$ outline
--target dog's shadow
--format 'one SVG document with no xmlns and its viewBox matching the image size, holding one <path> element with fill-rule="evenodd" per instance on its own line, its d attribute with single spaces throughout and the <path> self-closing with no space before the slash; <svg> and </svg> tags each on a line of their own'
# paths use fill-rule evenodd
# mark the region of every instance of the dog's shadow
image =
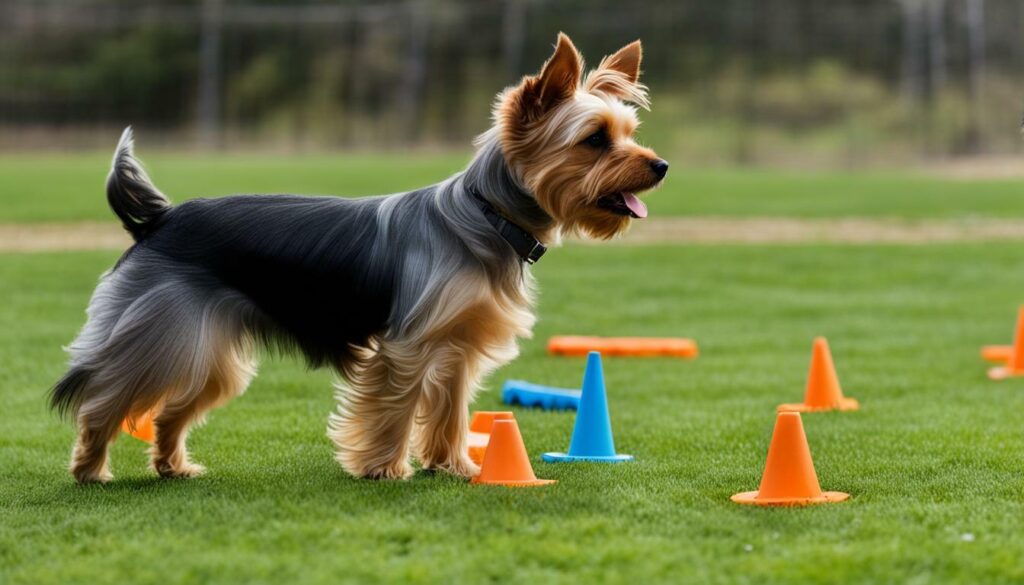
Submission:
<svg viewBox="0 0 1024 585">
<path fill-rule="evenodd" d="M 164 478 L 154 475 L 126 475 L 105 483 L 77 484 L 69 477 L 49 490 L 37 491 L 26 498 L 28 503 L 41 505 L 56 501 L 68 504 L 99 504 L 121 506 L 128 508 L 184 497 L 197 505 L 226 499 L 249 500 L 264 498 L 278 498 L 285 494 L 295 494 L 295 485 L 301 485 L 302 493 L 334 496 L 340 504 L 349 500 L 372 505 L 377 504 L 389 506 L 412 504 L 417 500 L 469 486 L 468 480 L 429 470 L 418 469 L 413 477 L 407 480 L 378 480 L 354 478 L 340 469 L 297 471 L 291 468 L 284 470 L 266 469 L 257 475 L 210 472 L 192 479 Z"/>
</svg>

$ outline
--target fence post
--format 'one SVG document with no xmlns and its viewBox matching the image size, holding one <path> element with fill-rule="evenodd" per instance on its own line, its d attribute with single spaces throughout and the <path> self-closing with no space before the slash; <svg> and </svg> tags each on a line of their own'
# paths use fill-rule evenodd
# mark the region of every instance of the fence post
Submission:
<svg viewBox="0 0 1024 585">
<path fill-rule="evenodd" d="M 206 147 L 219 147 L 221 140 L 221 112 L 222 102 L 221 63 L 222 57 L 221 44 L 223 0 L 203 0 L 201 12 L 201 21 L 199 59 L 198 96 L 198 117 L 200 145 Z"/>
<path fill-rule="evenodd" d="M 982 143 L 982 123 L 983 111 L 982 96 L 985 65 L 985 17 L 983 0 L 967 0 L 966 9 L 967 38 L 968 42 L 968 75 L 970 106 L 970 125 L 967 138 L 967 147 L 969 152 L 975 154 L 981 151 Z"/>
</svg>

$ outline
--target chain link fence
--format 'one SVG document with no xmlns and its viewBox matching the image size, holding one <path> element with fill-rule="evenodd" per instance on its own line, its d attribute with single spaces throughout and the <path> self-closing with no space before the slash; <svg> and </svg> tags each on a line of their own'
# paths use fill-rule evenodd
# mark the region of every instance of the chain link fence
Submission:
<svg viewBox="0 0 1024 585">
<path fill-rule="evenodd" d="M 591 63 L 637 37 L 645 44 L 645 80 L 651 88 L 655 108 L 644 116 L 643 140 L 695 162 L 845 164 L 986 154 L 1005 155 L 1021 153 L 1020 119 L 1024 101 L 1024 2 L 1013 0 L 655 0 L 625 2 L 564 0 L 340 2 L 92 0 L 35 1 L 0 0 L 0 149 L 106 147 L 118 129 L 129 122 L 141 128 L 149 142 L 161 141 L 174 148 L 366 149 L 460 147 L 487 126 L 493 94 L 543 63 L 559 30 L 567 32 Z"/>
</svg>

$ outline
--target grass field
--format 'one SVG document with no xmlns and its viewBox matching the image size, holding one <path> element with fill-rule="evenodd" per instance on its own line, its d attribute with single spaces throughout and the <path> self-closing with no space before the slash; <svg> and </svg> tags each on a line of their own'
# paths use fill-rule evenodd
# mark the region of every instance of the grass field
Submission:
<svg viewBox="0 0 1024 585">
<path fill-rule="evenodd" d="M 806 217 L 885 216 L 911 219 L 973 216 L 996 217 L 1024 217 L 1024 179 L 957 181 L 904 172 L 876 172 L 866 173 L 717 169 L 688 169 L 677 166 L 663 189 L 649 199 L 652 215 L 792 216 Z M 469 155 L 396 154 L 385 156 L 354 154 L 297 156 L 247 155 L 184 156 L 147 151 L 143 136 L 137 150 L 150 170 L 155 183 L 176 202 L 192 197 L 248 192 L 359 195 L 397 192 L 436 183 L 462 168 Z M 89 155 L 8 156 L 0 159 L 0 222 L 98 220 L 112 219 L 105 202 L 103 186 L 109 166 L 109 153 Z"/>
<path fill-rule="evenodd" d="M 837 583 L 1024 582 L 1024 435 L 1020 432 L 1024 379 L 990 383 L 977 353 L 979 345 L 1010 341 L 1016 306 L 1024 299 L 1024 257 L 1016 244 L 889 246 L 796 245 L 569 246 L 550 252 L 534 269 L 542 290 L 535 339 L 522 342 L 522 356 L 492 377 L 473 408 L 499 409 L 501 380 L 519 378 L 560 386 L 579 385 L 584 360 L 547 357 L 543 341 L 555 333 L 694 336 L 703 353 L 696 361 L 607 359 L 605 369 L 618 449 L 638 458 L 621 466 L 544 464 L 538 454 L 567 448 L 574 415 L 519 409 L 517 415 L 538 476 L 560 480 L 555 486 L 526 490 L 472 486 L 452 477 L 419 474 L 409 482 L 371 482 L 348 478 L 334 461 L 324 427 L 333 404 L 330 373 L 306 371 L 295 359 L 267 358 L 247 394 L 214 413 L 190 440 L 194 455 L 210 471 L 194 481 L 162 481 L 148 470 L 143 444 L 125 436 L 113 447 L 113 484 L 78 487 L 65 470 L 73 431 L 46 410 L 45 392 L 64 369 L 62 346 L 74 337 L 96 278 L 118 255 L 113 252 L 0 254 L 0 579 L 0 583 L 80 583 L 503 582 L 524 583 Z M 1023 181 L 952 182 L 906 173 L 848 174 L 676 169 L 667 186 L 651 198 L 652 213 L 726 216 L 962 218 L 973 215 L 1024 217 Z M 385 157 L 145 156 L 156 182 L 175 199 L 240 191 L 360 194 L 402 190 L 436 181 L 461 166 L 463 156 L 403 158 L 397 167 Z M 852 493 L 849 503 L 801 509 L 755 509 L 730 503 L 730 494 L 757 488 L 778 404 L 802 396 L 812 338 L 828 336 L 845 391 L 862 402 L 861 412 L 803 416 L 822 487 Z M 113 219 L 101 194 L 107 155 L 0 158 L 0 223 Z"/>
<path fill-rule="evenodd" d="M 405 484 L 350 480 L 336 465 L 323 427 L 332 403 L 328 374 L 307 372 L 291 360 L 268 360 L 247 394 L 214 414 L 192 437 L 194 456 L 210 468 L 207 476 L 191 481 L 160 481 L 147 469 L 142 444 L 125 436 L 113 449 L 114 484 L 78 487 L 63 470 L 73 431 L 47 413 L 42 395 L 63 368 L 60 346 L 74 335 L 96 275 L 116 258 L 111 253 L 0 255 L 0 382 L 5 406 L 0 438 L 0 583 L 375 582 L 796 582 L 1007 582 L 1024 580 L 1024 484 L 1020 422 L 1024 382 L 989 383 L 976 353 L 980 343 L 1007 341 L 1024 280 L 1024 259 L 1012 248 L 984 245 L 908 247 L 735 246 L 563 248 L 535 267 L 543 289 L 537 338 L 524 344 L 522 357 L 493 377 L 475 407 L 497 408 L 500 380 L 515 377 L 568 386 L 579 383 L 583 360 L 546 357 L 542 340 L 554 333 L 693 335 L 704 351 L 697 361 L 609 359 L 605 365 L 618 447 L 638 460 L 621 466 L 534 464 L 538 475 L 560 480 L 554 487 L 526 490 L 471 486 L 449 477 L 419 475 Z M 811 338 L 828 335 L 847 394 L 863 401 L 858 413 L 804 415 L 822 486 L 852 493 L 852 502 L 805 509 L 752 509 L 731 504 L 731 493 L 756 488 L 771 431 L 774 405 L 801 397 Z M 521 410 L 517 414 L 531 455 L 567 447 L 573 415 Z"/>
</svg>

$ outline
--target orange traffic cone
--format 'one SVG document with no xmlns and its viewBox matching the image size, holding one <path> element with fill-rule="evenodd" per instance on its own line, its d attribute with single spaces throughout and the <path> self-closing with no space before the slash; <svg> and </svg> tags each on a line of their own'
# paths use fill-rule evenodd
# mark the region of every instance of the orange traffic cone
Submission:
<svg viewBox="0 0 1024 585">
<path fill-rule="evenodd" d="M 129 417 L 123 420 L 121 426 L 122 431 L 144 442 L 153 443 L 155 439 L 155 434 L 153 421 L 154 417 L 154 411 L 148 411 L 136 417 Z"/>
<path fill-rule="evenodd" d="M 790 506 L 837 502 L 848 499 L 849 494 L 838 492 L 822 492 L 817 478 L 802 422 L 800 414 L 796 412 L 780 412 L 778 414 L 759 490 L 736 494 L 731 497 L 732 501 L 742 504 L 765 506 Z"/>
<path fill-rule="evenodd" d="M 499 420 L 494 421 L 491 431 L 490 441 L 485 453 L 480 474 L 472 479 L 473 484 L 488 484 L 515 487 L 535 486 L 553 484 L 555 480 L 538 479 L 534 473 L 516 421 L 513 419 Z"/>
<path fill-rule="evenodd" d="M 1017 376 L 1024 376 L 1024 305 L 1019 310 L 1013 346 L 987 346 L 982 348 L 982 357 L 990 361 L 1006 363 L 1005 366 L 991 368 L 988 372 L 989 379 L 1000 380 Z"/>
<path fill-rule="evenodd" d="M 811 364 L 803 403 L 797 404 L 783 404 L 778 406 L 777 411 L 804 412 L 838 410 L 844 411 L 860 409 L 857 399 L 844 398 L 826 338 L 819 337 L 814 340 Z"/>
<path fill-rule="evenodd" d="M 495 420 L 503 420 L 514 419 L 514 413 L 509 411 L 478 411 L 473 413 L 470 424 L 468 441 L 469 445 L 469 456 L 478 465 L 482 464 L 490 438 L 491 428 Z"/>
</svg>

